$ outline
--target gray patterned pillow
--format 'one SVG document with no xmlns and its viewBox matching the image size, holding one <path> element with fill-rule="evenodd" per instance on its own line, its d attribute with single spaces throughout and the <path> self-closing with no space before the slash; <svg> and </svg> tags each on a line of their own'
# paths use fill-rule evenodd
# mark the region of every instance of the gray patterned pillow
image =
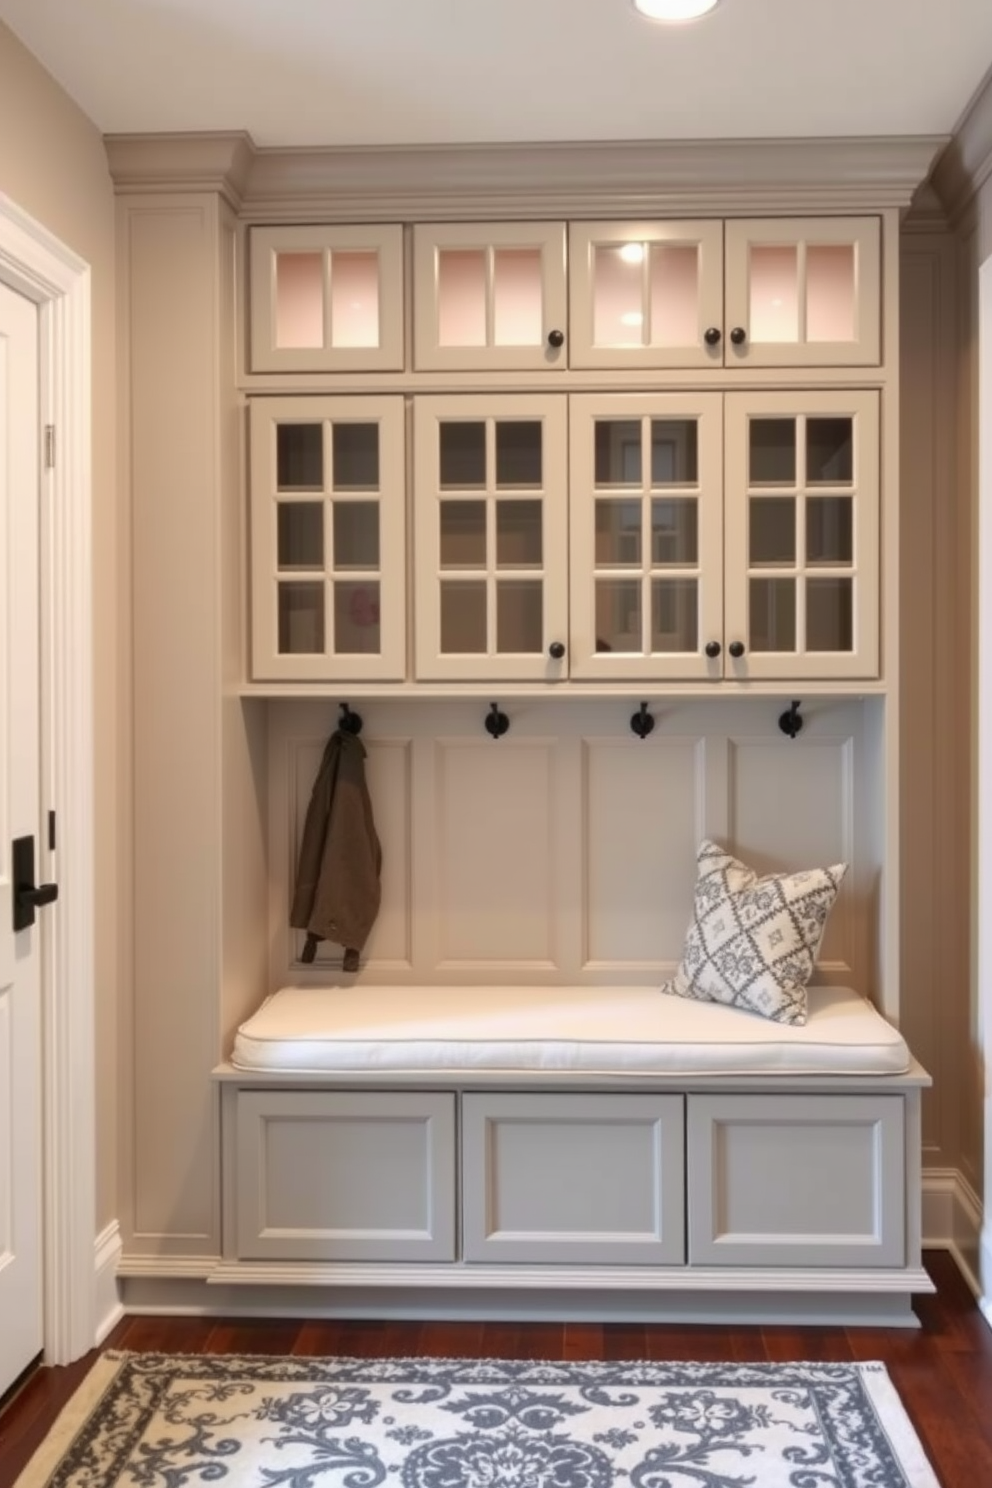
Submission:
<svg viewBox="0 0 992 1488">
<path fill-rule="evenodd" d="M 712 841 L 704 841 L 699 847 L 693 919 L 688 930 L 681 964 L 674 978 L 662 985 L 662 992 L 735 1006 L 785 1024 L 805 1024 L 807 1015 L 806 986 L 812 974 L 823 931 L 847 865 L 760 877 Z"/>
</svg>

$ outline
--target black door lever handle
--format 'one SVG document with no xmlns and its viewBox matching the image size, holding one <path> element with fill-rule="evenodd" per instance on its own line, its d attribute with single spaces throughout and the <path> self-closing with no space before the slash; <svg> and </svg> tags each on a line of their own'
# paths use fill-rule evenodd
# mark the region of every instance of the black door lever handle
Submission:
<svg viewBox="0 0 992 1488">
<path fill-rule="evenodd" d="M 18 932 L 31 926 L 35 921 L 35 910 L 56 901 L 59 891 L 57 883 L 35 884 L 34 836 L 25 836 L 12 841 L 13 909 L 13 931 Z"/>
</svg>

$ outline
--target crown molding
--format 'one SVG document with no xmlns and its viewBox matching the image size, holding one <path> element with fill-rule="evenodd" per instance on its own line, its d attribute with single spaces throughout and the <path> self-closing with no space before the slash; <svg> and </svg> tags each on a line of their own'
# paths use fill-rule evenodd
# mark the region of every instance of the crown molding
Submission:
<svg viewBox="0 0 992 1488">
<path fill-rule="evenodd" d="M 245 132 L 218 133 L 107 135 L 104 139 L 110 173 L 117 193 L 216 192 L 236 210 L 240 210 L 255 151 L 251 137 Z"/>
<path fill-rule="evenodd" d="M 990 70 L 959 123 L 933 171 L 933 184 L 953 224 L 959 222 L 982 187 L 992 175 L 992 70 Z"/>
<path fill-rule="evenodd" d="M 949 231 L 950 222 L 945 205 L 930 181 L 925 181 L 914 196 L 909 211 L 903 218 L 900 225 L 902 234 L 929 234 Z"/>
<path fill-rule="evenodd" d="M 509 145 L 330 148 L 257 148 L 246 134 L 109 136 L 105 142 L 117 191 L 219 190 L 248 221 L 355 221 L 474 219 L 514 216 L 534 219 L 581 215 L 724 215 L 731 212 L 808 213 L 906 208 L 947 140 L 942 136 L 887 139 L 650 141 Z"/>
</svg>

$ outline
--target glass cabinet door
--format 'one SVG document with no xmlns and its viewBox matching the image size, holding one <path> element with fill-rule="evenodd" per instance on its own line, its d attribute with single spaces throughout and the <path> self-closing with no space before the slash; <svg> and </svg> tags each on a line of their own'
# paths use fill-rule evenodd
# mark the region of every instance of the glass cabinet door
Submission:
<svg viewBox="0 0 992 1488">
<path fill-rule="evenodd" d="M 405 501 L 403 400 L 399 397 L 258 398 L 251 401 L 252 676 L 254 680 L 402 680 L 405 675 Z"/>
<path fill-rule="evenodd" d="M 422 679 L 554 680 L 567 675 L 566 492 L 566 404 L 563 396 L 421 396 L 414 401 L 416 548 L 415 604 L 417 676 Z"/>
<path fill-rule="evenodd" d="M 413 230 L 414 270 L 414 357 L 416 370 L 559 370 L 567 364 L 564 224 L 524 222 L 520 223 L 416 225 Z"/>
<path fill-rule="evenodd" d="M 727 676 L 800 678 L 873 677 L 878 673 L 879 603 L 879 417 L 876 391 L 727 395 L 726 570 Z"/>
<path fill-rule="evenodd" d="M 573 395 L 570 410 L 570 507 L 572 676 L 585 679 L 660 678 L 686 679 L 722 676 L 722 396 L 704 393 L 697 395 Z"/>
<path fill-rule="evenodd" d="M 718 221 L 672 221 L 639 223 L 573 223 L 569 230 L 570 366 L 582 368 L 679 367 L 723 365 L 723 224 Z"/>
<path fill-rule="evenodd" d="M 877 365 L 880 359 L 880 224 L 877 218 L 826 218 L 822 219 L 738 220 L 726 223 L 726 341 L 724 354 L 727 365 L 784 366 Z"/>
<path fill-rule="evenodd" d="M 362 226 L 254 227 L 249 232 L 250 285 L 249 362 L 251 371 L 396 370 L 403 368 L 402 229 L 398 225 Z"/>
</svg>

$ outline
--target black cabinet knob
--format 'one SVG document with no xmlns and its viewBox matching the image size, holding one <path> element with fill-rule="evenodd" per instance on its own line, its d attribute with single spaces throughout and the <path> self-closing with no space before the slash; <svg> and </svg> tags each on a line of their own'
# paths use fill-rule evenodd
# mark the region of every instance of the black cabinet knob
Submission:
<svg viewBox="0 0 992 1488">
<path fill-rule="evenodd" d="M 738 659 L 744 655 L 745 651 L 745 646 L 740 640 L 731 642 L 728 648 L 730 654 L 733 658 Z"/>
<path fill-rule="evenodd" d="M 731 330 L 730 339 L 733 344 L 738 346 L 743 344 L 746 339 L 746 333 L 743 327 L 735 327 Z"/>
<path fill-rule="evenodd" d="M 712 640 L 705 644 L 705 652 L 706 656 L 712 659 L 718 657 L 721 651 L 721 645 L 718 641 Z"/>
<path fill-rule="evenodd" d="M 548 333 L 547 340 L 549 346 L 555 349 L 559 349 L 564 343 L 565 338 L 564 332 L 559 329 L 553 329 Z"/>
<path fill-rule="evenodd" d="M 558 661 L 564 657 L 566 648 L 562 642 L 558 641 L 553 641 L 549 646 L 548 651 L 551 658 Z"/>
<path fill-rule="evenodd" d="M 704 333 L 704 340 L 708 346 L 715 346 L 719 344 L 722 334 L 720 329 L 716 327 L 708 327 Z"/>
</svg>

